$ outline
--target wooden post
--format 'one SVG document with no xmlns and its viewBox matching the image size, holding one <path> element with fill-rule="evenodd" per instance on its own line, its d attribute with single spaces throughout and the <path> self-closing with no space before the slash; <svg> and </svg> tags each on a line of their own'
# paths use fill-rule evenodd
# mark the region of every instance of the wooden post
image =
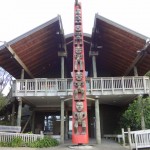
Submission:
<svg viewBox="0 0 150 150">
<path fill-rule="evenodd" d="M 131 132 L 130 134 L 131 131 L 129 127 L 128 129 L 128 135 L 129 145 L 130 149 L 132 149 L 131 140 Z"/>
<path fill-rule="evenodd" d="M 61 78 L 64 78 L 64 58 L 65 57 L 61 56 Z"/>
<path fill-rule="evenodd" d="M 11 124 L 13 127 L 15 124 L 15 103 L 13 103 L 12 107 L 12 111 Z"/>
<path fill-rule="evenodd" d="M 64 67 L 64 58 L 68 55 L 66 54 L 68 53 L 59 51 L 58 54 L 59 57 L 61 57 L 61 78 L 64 78 L 64 72 L 65 74 Z"/>
<path fill-rule="evenodd" d="M 32 124 L 31 127 L 32 133 L 35 133 L 35 112 L 36 111 L 32 110 L 33 111 L 32 118 L 32 122 L 31 120 Z"/>
<path fill-rule="evenodd" d="M 60 128 L 61 132 L 61 142 L 60 140 L 61 144 L 64 144 L 64 101 L 65 100 L 61 99 L 61 130 Z"/>
<path fill-rule="evenodd" d="M 97 75 L 96 64 L 96 56 L 92 56 L 92 60 L 93 68 L 93 77 L 95 77 L 96 79 Z"/>
<path fill-rule="evenodd" d="M 122 128 L 122 139 L 123 145 L 125 148 L 125 137 L 124 128 Z"/>
<path fill-rule="evenodd" d="M 139 104 L 139 108 L 141 111 L 140 115 L 141 113 L 141 129 L 144 130 L 145 130 L 145 124 L 144 111 L 143 113 L 144 110 L 142 100 L 142 96 L 140 94 L 138 97 Z"/>
<path fill-rule="evenodd" d="M 18 103 L 18 109 L 17 122 L 17 126 L 21 126 L 21 121 L 22 107 L 22 99 L 23 98 L 19 97 L 18 101 L 19 105 Z"/>
<path fill-rule="evenodd" d="M 138 76 L 138 73 L 137 68 L 138 67 L 134 66 L 134 76 Z"/>
<path fill-rule="evenodd" d="M 65 139 L 68 140 L 68 134 L 69 124 L 69 120 L 68 116 L 69 118 L 68 114 L 68 110 L 66 110 L 66 118 L 65 131 Z"/>
<path fill-rule="evenodd" d="M 93 77 L 96 78 L 97 76 L 96 62 L 96 56 L 98 56 L 98 52 L 96 51 L 90 51 L 89 54 L 92 58 L 92 62 L 93 72 Z"/>
<path fill-rule="evenodd" d="M 99 107 L 99 100 L 97 99 L 95 99 L 95 116 L 96 120 L 95 118 L 96 122 L 96 142 L 97 144 L 101 144 L 101 137 L 100 124 L 100 120 Z"/>
<path fill-rule="evenodd" d="M 21 72 L 21 79 L 24 79 L 24 69 L 22 69 Z"/>
</svg>

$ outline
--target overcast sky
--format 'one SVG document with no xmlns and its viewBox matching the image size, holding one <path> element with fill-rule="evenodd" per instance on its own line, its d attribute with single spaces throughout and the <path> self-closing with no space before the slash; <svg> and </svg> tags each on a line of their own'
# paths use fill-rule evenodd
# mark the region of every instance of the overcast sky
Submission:
<svg viewBox="0 0 150 150">
<path fill-rule="evenodd" d="M 65 34 L 72 33 L 73 31 L 73 20 L 74 4 L 74 0 L 0 0 L 0 41 L 9 41 L 26 32 L 52 19 L 58 15 L 61 15 L 63 25 Z M 98 13 L 100 15 L 120 24 L 138 32 L 149 37 L 150 37 L 150 10 L 149 8 L 150 4 L 150 0 L 78 0 L 82 2 L 83 20 L 83 32 L 92 34 L 91 33 L 94 22 L 95 13 Z"/>
</svg>

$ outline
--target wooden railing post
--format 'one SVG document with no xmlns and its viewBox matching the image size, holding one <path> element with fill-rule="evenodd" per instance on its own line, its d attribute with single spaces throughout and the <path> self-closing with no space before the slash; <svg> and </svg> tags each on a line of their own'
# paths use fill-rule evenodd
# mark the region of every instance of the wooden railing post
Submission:
<svg viewBox="0 0 150 150">
<path fill-rule="evenodd" d="M 131 143 L 132 145 L 131 140 L 131 132 L 130 134 L 131 131 L 129 127 L 128 130 L 128 136 L 129 146 L 131 150 L 132 150 L 132 146 Z"/>
<path fill-rule="evenodd" d="M 122 139 L 123 145 L 125 148 L 125 137 L 124 128 L 122 128 Z"/>
</svg>

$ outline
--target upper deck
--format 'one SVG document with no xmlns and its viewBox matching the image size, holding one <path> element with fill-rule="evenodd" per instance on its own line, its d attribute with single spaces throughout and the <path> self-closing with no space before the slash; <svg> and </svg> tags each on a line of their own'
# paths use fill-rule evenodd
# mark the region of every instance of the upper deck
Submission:
<svg viewBox="0 0 150 150">
<path fill-rule="evenodd" d="M 145 76 L 132 76 L 130 77 L 111 77 L 91 78 L 87 78 L 86 81 L 86 85 L 87 91 L 86 95 L 88 96 L 93 95 L 97 96 L 98 95 L 119 95 L 140 94 L 149 94 L 150 90 L 150 82 L 149 77 Z M 73 94 L 72 91 L 72 79 L 70 78 L 65 78 L 63 79 L 59 78 L 55 79 L 41 78 L 36 78 L 34 79 L 22 80 L 22 79 L 14 81 L 13 88 L 13 96 L 20 97 L 26 97 L 31 96 L 29 97 L 36 96 L 69 96 Z"/>
</svg>

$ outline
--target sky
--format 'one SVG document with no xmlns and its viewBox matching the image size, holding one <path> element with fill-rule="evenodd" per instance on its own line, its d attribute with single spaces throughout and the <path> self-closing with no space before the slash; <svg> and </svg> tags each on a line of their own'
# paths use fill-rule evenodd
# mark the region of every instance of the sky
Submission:
<svg viewBox="0 0 150 150">
<path fill-rule="evenodd" d="M 0 0 L 0 41 L 9 41 L 13 39 L 46 22 L 52 19 L 58 15 L 61 15 L 64 31 L 65 35 L 73 32 L 73 26 L 74 0 Z M 104 17 L 122 25 L 144 35 L 150 38 L 150 10 L 149 8 L 150 4 L 150 0 L 78 0 L 82 3 L 83 25 L 83 32 L 91 34 L 92 32 L 92 28 L 94 24 L 94 18 L 96 13 Z"/>
</svg>

